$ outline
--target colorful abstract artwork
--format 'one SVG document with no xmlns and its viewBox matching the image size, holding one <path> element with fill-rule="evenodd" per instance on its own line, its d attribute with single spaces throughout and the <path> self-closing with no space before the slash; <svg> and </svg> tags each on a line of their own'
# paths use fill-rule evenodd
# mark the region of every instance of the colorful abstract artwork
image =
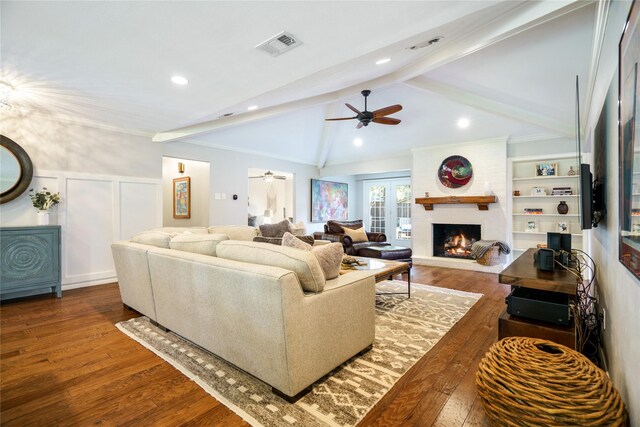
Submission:
<svg viewBox="0 0 640 427">
<path fill-rule="evenodd" d="M 344 183 L 340 183 L 311 179 L 311 222 L 325 222 L 328 220 L 348 220 L 348 184 Z"/>
</svg>

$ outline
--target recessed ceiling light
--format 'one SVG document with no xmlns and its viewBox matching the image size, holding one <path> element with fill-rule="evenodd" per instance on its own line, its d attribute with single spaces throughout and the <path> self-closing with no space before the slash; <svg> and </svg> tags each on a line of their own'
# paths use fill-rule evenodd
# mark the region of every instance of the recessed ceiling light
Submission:
<svg viewBox="0 0 640 427">
<path fill-rule="evenodd" d="M 353 142 L 354 145 L 358 147 L 362 146 L 363 144 L 363 140 L 360 138 L 355 138 Z"/>
<path fill-rule="evenodd" d="M 464 118 L 460 118 L 457 122 L 457 125 L 458 127 L 463 129 L 468 127 L 470 124 L 470 123 L 469 119 L 462 117 Z"/>
<path fill-rule="evenodd" d="M 258 109 L 258 106 L 256 105 L 251 105 L 253 106 L 249 106 L 247 109 L 248 111 L 252 111 Z"/>
<path fill-rule="evenodd" d="M 188 80 L 185 77 L 179 76 L 176 75 L 171 78 L 171 81 L 176 84 L 180 85 L 184 85 L 188 84 Z"/>
<path fill-rule="evenodd" d="M 391 58 L 385 58 L 381 59 L 377 61 L 376 60 L 376 65 L 380 65 L 390 62 Z"/>
</svg>

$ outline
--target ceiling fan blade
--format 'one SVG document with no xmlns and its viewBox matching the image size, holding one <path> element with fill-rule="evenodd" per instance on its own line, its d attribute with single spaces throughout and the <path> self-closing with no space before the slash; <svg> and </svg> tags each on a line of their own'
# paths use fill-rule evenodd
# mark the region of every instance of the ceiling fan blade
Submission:
<svg viewBox="0 0 640 427">
<path fill-rule="evenodd" d="M 397 112 L 401 110 L 402 110 L 402 106 L 398 104 L 386 107 L 376 110 L 372 112 L 374 118 L 377 118 L 389 115 Z"/>
<path fill-rule="evenodd" d="M 361 122 L 360 121 L 356 127 L 356 129 L 359 129 L 363 127 L 365 125 Z"/>
<path fill-rule="evenodd" d="M 358 117 L 356 116 L 357 117 L 340 118 L 329 118 L 324 120 L 327 121 L 333 121 L 346 120 L 350 120 L 355 119 Z"/>
<path fill-rule="evenodd" d="M 401 120 L 393 118 L 387 117 L 380 117 L 372 119 L 373 122 L 381 124 L 390 125 L 395 125 L 400 124 Z"/>
<path fill-rule="evenodd" d="M 262 176 L 251 176 L 253 177 L 249 177 L 249 179 L 256 179 L 260 178 L 261 179 L 265 177 Z"/>
<path fill-rule="evenodd" d="M 284 176 L 274 176 L 275 179 L 281 180 L 285 180 L 288 179 Z"/>
<path fill-rule="evenodd" d="M 361 114 L 361 112 L 357 109 L 351 105 L 347 103 L 345 105 L 350 109 L 357 114 Z"/>
</svg>

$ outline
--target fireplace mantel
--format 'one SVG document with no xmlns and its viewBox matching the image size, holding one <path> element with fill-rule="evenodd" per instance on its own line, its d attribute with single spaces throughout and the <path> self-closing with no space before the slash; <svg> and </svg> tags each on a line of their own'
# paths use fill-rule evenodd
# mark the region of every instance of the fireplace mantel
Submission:
<svg viewBox="0 0 640 427">
<path fill-rule="evenodd" d="M 423 205 L 425 210 L 433 210 L 434 204 L 477 204 L 479 210 L 488 210 L 489 204 L 497 202 L 497 196 L 446 196 L 444 197 L 436 197 L 416 198 L 414 203 Z"/>
</svg>

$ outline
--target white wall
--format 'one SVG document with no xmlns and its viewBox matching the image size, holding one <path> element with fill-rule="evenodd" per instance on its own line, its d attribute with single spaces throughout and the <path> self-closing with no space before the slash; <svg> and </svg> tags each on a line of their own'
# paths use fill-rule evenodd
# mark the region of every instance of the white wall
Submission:
<svg viewBox="0 0 640 427">
<path fill-rule="evenodd" d="M 498 203 L 490 204 L 488 211 L 480 211 L 475 204 L 449 204 L 435 205 L 433 211 L 426 211 L 422 205 L 414 204 L 412 208 L 412 244 L 414 260 L 417 264 L 440 265 L 442 260 L 433 257 L 432 236 L 432 223 L 477 224 L 482 225 L 482 239 L 507 241 L 507 137 L 493 139 L 469 142 L 462 144 L 452 144 L 413 150 L 412 190 L 414 198 L 423 197 L 425 192 L 429 192 L 430 197 L 449 196 L 454 195 L 463 196 L 476 196 L 485 194 L 485 183 L 490 183 L 491 188 L 498 198 Z M 440 183 L 437 174 L 442 161 L 451 155 L 461 155 L 468 159 L 473 167 L 473 177 L 469 184 L 457 189 L 449 188 Z M 485 270 L 486 268 L 478 264 L 447 260 L 453 267 Z"/>
<path fill-rule="evenodd" d="M 164 146 L 164 154 L 171 157 L 196 159 L 209 162 L 211 166 L 210 183 L 210 193 L 226 193 L 226 199 L 217 200 L 211 196 L 209 202 L 209 225 L 246 225 L 247 219 L 248 184 L 247 171 L 252 168 L 286 171 L 294 174 L 293 208 L 295 212 L 294 222 L 303 221 L 307 224 L 307 231 L 322 231 L 322 224 L 310 224 L 310 178 L 318 178 L 318 170 L 315 166 L 307 165 L 249 154 L 205 147 L 200 145 L 185 143 L 169 143 Z M 238 199 L 233 201 L 232 194 L 238 195 Z"/>
<path fill-rule="evenodd" d="M 21 145 L 29 155 L 34 165 L 34 176 L 30 188 L 39 189 L 43 187 L 61 194 L 61 203 L 51 210 L 51 224 L 62 225 L 62 289 L 113 281 L 115 276 L 110 246 L 113 241 L 129 238 L 137 232 L 161 225 L 161 190 L 160 171 L 161 147 L 153 145 L 148 138 L 47 120 L 41 117 L 10 117 L 5 115 L 1 121 L 2 133 Z M 3 227 L 36 225 L 36 214 L 27 191 L 13 201 L 0 205 L 0 223 Z"/>
<path fill-rule="evenodd" d="M 617 47 L 631 3 L 614 1 L 610 7 L 603 49 L 586 126 L 586 133 L 593 133 L 601 110 L 606 99 L 607 105 L 607 135 L 606 154 L 607 158 L 606 189 L 607 217 L 605 223 L 591 231 L 591 252 L 597 267 L 597 280 L 600 305 L 607 308 L 606 329 L 603 333 L 609 373 L 615 386 L 620 392 L 626 404 L 630 417 L 630 425 L 640 425 L 640 365 L 637 360 L 640 353 L 640 311 L 637 307 L 640 303 L 640 282 L 619 261 L 618 231 L 619 225 L 619 185 L 618 168 L 620 163 L 618 149 L 618 116 L 617 101 L 618 87 L 617 64 Z"/>
<path fill-rule="evenodd" d="M 163 226 L 179 227 L 208 226 L 209 216 L 210 176 L 210 166 L 208 162 L 204 162 L 185 159 L 181 159 L 169 157 L 162 157 L 163 195 Z M 191 214 L 189 219 L 175 219 L 173 216 L 173 178 L 190 177 L 191 205 Z M 182 175 L 178 171 L 178 162 L 185 163 L 185 171 Z"/>
</svg>

